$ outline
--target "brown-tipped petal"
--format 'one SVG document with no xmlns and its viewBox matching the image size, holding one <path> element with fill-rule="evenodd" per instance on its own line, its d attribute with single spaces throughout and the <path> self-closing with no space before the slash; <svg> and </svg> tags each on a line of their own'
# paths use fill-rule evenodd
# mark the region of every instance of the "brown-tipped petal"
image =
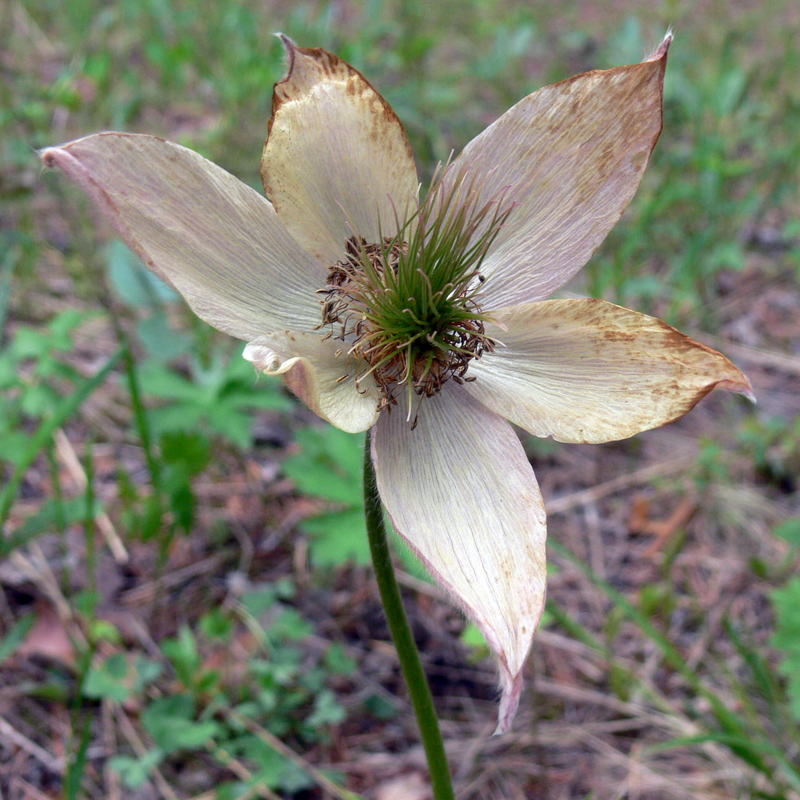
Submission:
<svg viewBox="0 0 800 800">
<path fill-rule="evenodd" d="M 495 324 L 486 325 L 486 333 L 504 344 L 470 364 L 470 374 L 477 379 L 466 385 L 470 393 L 491 409 L 535 435 L 567 442 L 604 442 L 622 439 L 680 418 L 716 386 L 753 397 L 747 377 L 723 355 L 695 341 L 660 320 L 596 299 L 543 301 L 494 311 Z"/>
<path fill-rule="evenodd" d="M 376 384 L 367 378 L 357 389 L 354 383 L 354 364 L 348 362 L 347 354 L 339 352 L 343 343 L 330 339 L 325 339 L 319 334 L 311 334 L 287 332 L 260 337 L 247 345 L 243 353 L 244 358 L 252 362 L 259 371 L 281 375 L 289 388 L 317 415 L 346 432 L 359 433 L 373 426 L 378 417 L 377 407 L 381 396 Z"/>
<path fill-rule="evenodd" d="M 546 525 L 543 501 L 531 467 L 512 426 L 474 400 L 460 387 L 451 382 L 435 397 L 421 401 L 417 426 L 413 431 L 407 417 L 407 399 L 389 413 L 382 414 L 375 429 L 372 452 L 380 494 L 398 532 L 481 629 L 499 662 L 502 693 L 498 729 L 501 733 L 510 726 L 519 698 L 522 668 L 541 617 L 545 599 L 545 549 Z"/>
<path fill-rule="evenodd" d="M 465 147 L 454 164 L 453 177 L 463 169 L 485 181 L 483 196 L 486 200 L 496 196 L 517 203 L 485 259 L 481 271 L 486 277 L 484 310 L 546 298 L 566 283 L 588 260 L 623 213 L 636 190 L 662 128 L 662 93 L 669 36 L 651 60 L 635 65 L 587 73 L 541 89 L 520 101 Z"/>
<path fill-rule="evenodd" d="M 299 48 L 285 36 L 281 36 L 288 53 L 288 73 L 274 88 L 272 116 L 262 162 L 262 176 L 267 194 L 288 230 L 305 248 L 328 266 L 343 258 L 345 240 L 356 233 L 371 242 L 379 242 L 379 232 L 389 236 L 396 234 L 395 214 L 402 220 L 415 201 L 418 186 L 415 166 L 406 132 L 391 107 L 358 71 L 336 56 L 320 48 Z"/>
<path fill-rule="evenodd" d="M 191 150 L 156 137 L 118 133 L 102 133 L 40 152 L 44 165 L 59 168 L 80 186 L 128 244 L 152 270 L 172 284 L 186 299 L 194 311 L 210 325 L 246 340 L 273 330 L 312 330 L 320 322 L 320 307 L 315 291 L 325 283 L 326 270 L 292 239 L 265 198 L 221 168 Z"/>
</svg>

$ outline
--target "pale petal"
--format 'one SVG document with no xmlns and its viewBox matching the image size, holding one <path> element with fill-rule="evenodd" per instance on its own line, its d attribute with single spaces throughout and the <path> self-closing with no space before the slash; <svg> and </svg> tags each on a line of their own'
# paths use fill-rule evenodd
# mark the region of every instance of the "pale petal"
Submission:
<svg viewBox="0 0 800 800">
<path fill-rule="evenodd" d="M 652 60 L 631 66 L 589 72 L 537 91 L 520 101 L 465 147 L 450 173 L 452 179 L 463 171 L 486 181 L 481 197 L 486 201 L 494 196 L 516 204 L 481 267 L 485 277 L 483 310 L 546 298 L 566 283 L 588 260 L 618 220 L 636 191 L 662 127 L 662 96 L 668 37 Z"/>
<path fill-rule="evenodd" d="M 498 658 L 503 695 L 499 717 L 499 730 L 507 730 L 514 716 L 521 686 L 521 671 L 544 607 L 546 570 L 545 561 L 546 522 L 543 502 L 531 467 L 515 433 L 505 420 L 483 407 L 452 381 L 437 396 L 422 401 L 416 429 L 412 430 L 402 403 L 391 414 L 383 413 L 375 429 L 372 451 L 380 494 L 395 527 L 434 575 L 477 623 Z"/>
<path fill-rule="evenodd" d="M 357 433 L 369 429 L 377 420 L 377 409 L 381 394 L 372 380 L 366 379 L 356 389 L 354 366 L 344 353 L 337 354 L 343 343 L 317 334 L 286 332 L 256 338 L 245 347 L 243 357 L 254 363 L 258 370 L 270 374 L 280 374 L 289 388 L 320 417 L 346 432 Z M 348 379 L 341 380 L 342 376 L 348 374 Z"/>
<path fill-rule="evenodd" d="M 45 166 L 58 167 L 81 186 L 126 242 L 147 265 L 176 288 L 200 317 L 217 328 L 245 340 L 273 330 L 312 330 L 320 321 L 320 306 L 315 290 L 325 285 L 326 271 L 290 237 L 269 202 L 254 190 L 192 150 L 152 136 L 105 132 L 41 151 Z"/>
<path fill-rule="evenodd" d="M 567 442 L 602 442 L 622 439 L 680 418 L 716 386 L 752 396 L 750 384 L 741 371 L 719 353 L 687 337 L 660 320 L 595 299 L 542 301 L 495 311 L 492 315 L 497 324 L 487 325 L 486 333 L 504 344 L 470 364 L 469 374 L 477 379 L 465 385 L 470 393 L 490 408 L 535 435 Z"/>
<path fill-rule="evenodd" d="M 309 251 L 329 267 L 342 258 L 346 239 L 356 233 L 372 242 L 379 242 L 379 233 L 390 236 L 396 234 L 395 212 L 402 218 L 413 205 L 418 186 L 415 164 L 406 132 L 393 110 L 359 72 L 334 55 L 320 48 L 308 49 L 296 47 L 287 37 L 282 36 L 289 58 L 287 76 L 274 87 L 272 117 L 262 162 L 262 176 L 267 194 L 290 233 Z"/>
</svg>

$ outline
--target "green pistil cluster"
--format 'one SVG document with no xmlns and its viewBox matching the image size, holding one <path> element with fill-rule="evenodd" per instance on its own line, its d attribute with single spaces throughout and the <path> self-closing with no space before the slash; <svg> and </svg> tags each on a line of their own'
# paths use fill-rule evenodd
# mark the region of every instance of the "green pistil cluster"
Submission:
<svg viewBox="0 0 800 800">
<path fill-rule="evenodd" d="M 426 198 L 404 224 L 398 224 L 399 233 L 373 244 L 356 235 L 346 241 L 346 259 L 330 267 L 321 320 L 346 344 L 342 349 L 356 366 L 356 384 L 371 375 L 383 393 L 379 409 L 394 406 L 402 386 L 421 397 L 433 397 L 450 378 L 458 383 L 475 379 L 466 376 L 470 361 L 495 348 L 485 333 L 486 316 L 481 313 L 477 297 L 485 279 L 480 272 L 482 261 L 513 206 L 504 204 L 502 195 L 481 203 L 481 187 L 462 173 L 446 186 L 447 168 L 438 172 Z"/>
</svg>

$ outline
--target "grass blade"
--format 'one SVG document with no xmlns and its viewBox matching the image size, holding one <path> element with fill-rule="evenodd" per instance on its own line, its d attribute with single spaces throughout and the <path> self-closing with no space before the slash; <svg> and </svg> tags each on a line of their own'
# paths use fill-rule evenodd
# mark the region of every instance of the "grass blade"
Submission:
<svg viewBox="0 0 800 800">
<path fill-rule="evenodd" d="M 791 764 L 781 750 L 767 742 L 718 732 L 711 732 L 695 736 L 678 737 L 647 748 L 650 753 L 680 747 L 713 742 L 727 745 L 734 752 L 741 750 L 748 749 L 756 751 L 774 759 L 778 764 L 791 787 L 796 791 L 800 792 L 800 773 L 797 768 Z"/>
</svg>

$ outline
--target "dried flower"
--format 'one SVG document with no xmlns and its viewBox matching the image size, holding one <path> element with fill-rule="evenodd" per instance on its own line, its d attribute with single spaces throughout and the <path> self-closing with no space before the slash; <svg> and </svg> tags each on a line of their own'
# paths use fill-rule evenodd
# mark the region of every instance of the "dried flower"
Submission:
<svg viewBox="0 0 800 800">
<path fill-rule="evenodd" d="M 244 355 L 264 372 L 276 374 L 321 417 L 351 433 L 374 427 L 372 451 L 380 493 L 398 531 L 483 632 L 499 663 L 502 691 L 498 729 L 508 729 L 519 700 L 522 669 L 542 613 L 545 595 L 545 509 L 531 466 L 508 420 L 534 434 L 568 442 L 600 442 L 621 439 L 681 417 L 715 386 L 750 394 L 749 381 L 728 359 L 657 320 L 595 299 L 544 300 L 579 271 L 621 215 L 636 190 L 662 127 L 661 106 L 669 35 L 651 58 L 640 64 L 584 74 L 532 93 L 499 118 L 438 174 L 424 200 L 419 199 L 416 169 L 405 130 L 392 109 L 358 71 L 325 50 L 298 48 L 285 36 L 289 73 L 276 87 L 261 171 L 268 200 L 191 150 L 154 137 L 106 132 L 41 152 L 45 165 L 59 167 L 84 189 L 142 261 L 177 288 L 198 315 L 216 328 L 249 342 Z"/>
</svg>

